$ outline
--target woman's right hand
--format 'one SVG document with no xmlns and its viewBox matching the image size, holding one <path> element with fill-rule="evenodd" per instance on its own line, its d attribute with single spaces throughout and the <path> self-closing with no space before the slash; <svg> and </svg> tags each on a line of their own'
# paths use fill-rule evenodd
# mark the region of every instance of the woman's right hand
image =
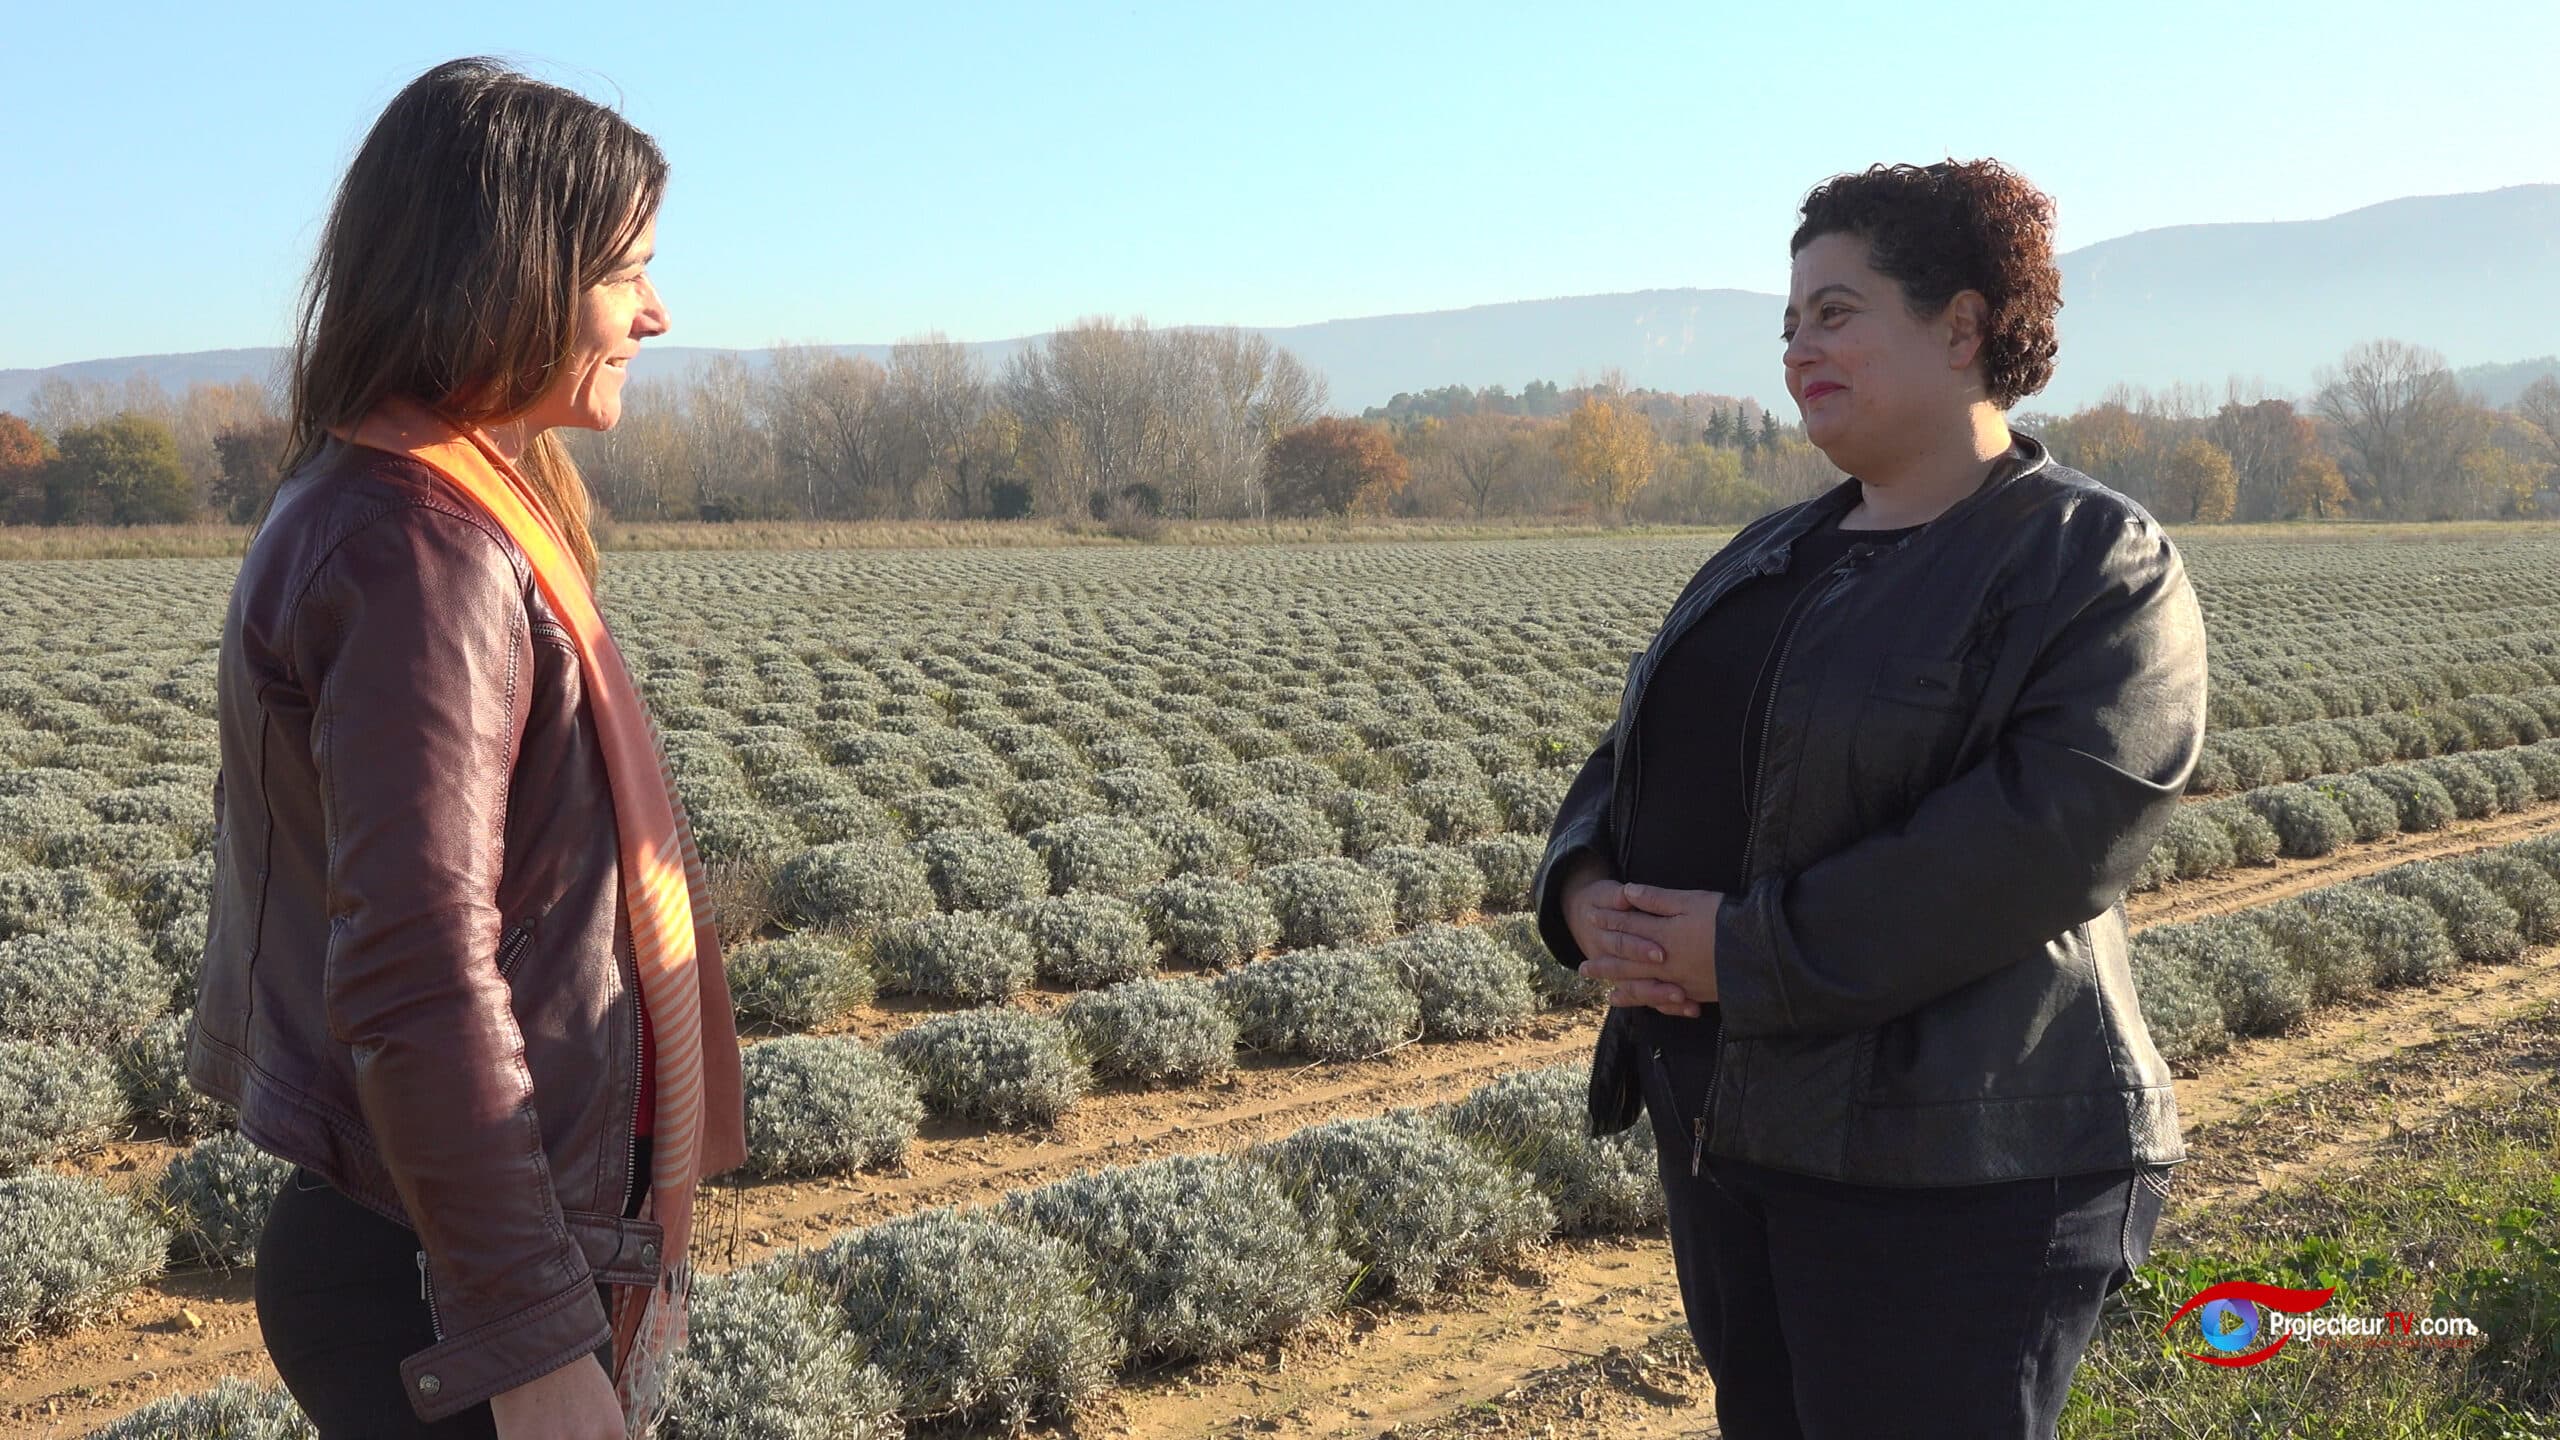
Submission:
<svg viewBox="0 0 2560 1440">
<path fill-rule="evenodd" d="M 627 1440 L 620 1400 L 600 1363 L 591 1355 L 491 1398 L 490 1404 L 499 1440 Z"/>
<path fill-rule="evenodd" d="M 1611 875 L 1604 856 L 1587 855 L 1566 872 L 1563 887 L 1563 912 L 1569 931 L 1585 960 L 1604 958 L 1660 965 L 1664 958 L 1658 945 L 1610 924 L 1609 914 L 1633 909 L 1625 896 L 1625 886 Z M 1619 980 L 1613 983 L 1608 1003 L 1614 1006 L 1646 1006 L 1669 1014 L 1695 1018 L 1702 1009 L 1677 983 L 1667 980 Z"/>
</svg>

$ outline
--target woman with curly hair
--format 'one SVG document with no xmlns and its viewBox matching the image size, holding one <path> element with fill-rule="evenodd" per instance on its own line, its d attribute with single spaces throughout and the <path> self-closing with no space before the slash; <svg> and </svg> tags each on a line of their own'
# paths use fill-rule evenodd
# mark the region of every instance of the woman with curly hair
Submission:
<svg viewBox="0 0 2560 1440">
<path fill-rule="evenodd" d="M 1629 673 L 1617 719 L 1570 789 L 1536 883 L 1540 927 L 1557 958 L 1615 986 L 1592 1076 L 1593 1128 L 1607 1133 L 1648 1112 L 1659 1146 L 1679 1282 L 1729 1437 L 2050 1436 L 2102 1303 L 2145 1258 L 2181 1143 L 2170 1074 L 2148 1037 L 2132 986 L 2121 897 L 2174 810 L 2201 747 L 2206 675 L 2201 619 L 2176 548 L 2138 504 L 2053 461 L 2005 412 L 2050 377 L 2060 299 L 2048 198 L 1996 161 L 1881 167 L 1825 182 L 1803 204 L 1784 325 L 1786 380 L 1812 442 L 1853 479 L 1749 525 L 1697 572 Z"/>
</svg>

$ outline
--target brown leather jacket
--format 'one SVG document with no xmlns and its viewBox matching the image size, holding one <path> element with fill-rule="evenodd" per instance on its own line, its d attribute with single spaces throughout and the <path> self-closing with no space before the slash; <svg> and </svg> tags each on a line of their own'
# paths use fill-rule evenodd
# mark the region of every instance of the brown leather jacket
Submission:
<svg viewBox="0 0 2560 1440">
<path fill-rule="evenodd" d="M 632 1191 L 639 1067 L 637 985 L 619 890 L 614 809 L 571 635 L 542 599 L 520 548 L 437 475 L 408 458 L 336 442 L 284 484 L 246 557 L 230 601 L 218 664 L 221 743 L 215 895 L 188 1072 L 195 1087 L 238 1106 L 243 1135 L 420 1234 L 438 1343 L 403 1362 L 403 1385 L 420 1417 L 439 1420 L 599 1349 L 609 1334 L 597 1283 L 653 1284 L 660 1267 L 658 1226 L 622 1218 Z M 705 1013 L 704 1065 L 737 1067 L 729 1016 Z"/>
</svg>

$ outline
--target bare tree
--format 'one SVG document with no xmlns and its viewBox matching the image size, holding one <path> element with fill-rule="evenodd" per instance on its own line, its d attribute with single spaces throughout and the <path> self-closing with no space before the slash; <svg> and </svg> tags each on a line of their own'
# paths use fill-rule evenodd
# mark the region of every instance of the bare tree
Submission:
<svg viewBox="0 0 2560 1440">
<path fill-rule="evenodd" d="M 780 472 L 802 503 L 805 519 L 885 514 L 912 515 L 915 477 L 901 471 L 895 452 L 901 438 L 894 409 L 888 402 L 889 376 L 879 363 L 818 347 L 777 347 L 763 390 L 764 408 Z"/>
<path fill-rule="evenodd" d="M 1158 474 L 1133 482 L 1154 498 L 1155 507 L 1197 518 L 1225 486 L 1233 449 L 1228 418 L 1234 407 L 1225 388 L 1236 368 L 1235 331 L 1177 330 L 1154 335 L 1149 346 L 1149 362 L 1158 399 L 1160 430 L 1154 460 Z"/>
<path fill-rule="evenodd" d="M 1484 518 L 1496 497 L 1505 494 L 1524 459 L 1524 422 L 1517 418 L 1482 412 L 1451 417 L 1440 436 L 1440 448 L 1478 520 Z"/>
<path fill-rule="evenodd" d="M 984 513 L 986 498 L 977 487 L 985 468 L 967 463 L 971 438 L 985 415 L 991 396 L 986 372 L 969 348 L 935 332 L 894 345 L 888 369 L 888 398 L 895 424 L 903 431 L 906 444 L 898 463 L 919 468 L 909 489 L 938 485 L 948 514 L 964 518 Z"/>
<path fill-rule="evenodd" d="M 48 437 L 58 439 L 66 430 L 98 424 L 116 415 L 121 407 L 116 389 L 98 381 L 76 381 L 55 374 L 41 381 L 28 401 L 27 416 L 36 428 Z M 149 411 L 165 408 L 166 396 L 160 395 Z"/>
<path fill-rule="evenodd" d="M 777 472 L 772 436 L 761 423 L 765 386 L 736 355 L 719 355 L 695 372 L 687 389 L 681 424 L 682 442 L 679 461 L 692 493 L 695 513 L 705 518 L 752 513 L 776 513 L 782 510 L 775 492 Z"/>
<path fill-rule="evenodd" d="M 2369 510 L 2388 518 L 2421 518 L 2443 510 L 2448 498 L 2458 492 L 2468 406 L 2440 353 L 2389 338 L 2352 346 L 2338 370 L 2324 374 L 2316 403 L 2320 413 L 2334 425 L 2353 462 L 2349 478 Z"/>
<path fill-rule="evenodd" d="M 1089 317 L 1060 330 L 1016 355 L 1004 384 L 1007 400 L 1036 444 L 1048 509 L 1067 512 L 1098 512 L 1129 487 L 1150 476 L 1164 421 L 1149 361 L 1150 334 L 1142 318 L 1124 324 L 1108 317 Z"/>
<path fill-rule="evenodd" d="M 1159 369 L 1167 397 L 1166 489 L 1176 508 L 1188 516 L 1260 509 L 1262 460 L 1278 436 L 1309 423 L 1323 411 L 1325 383 L 1291 354 L 1264 337 L 1234 329 L 1175 331 L 1158 338 L 1163 354 Z"/>
<path fill-rule="evenodd" d="M 699 512 L 686 450 L 683 415 L 688 402 L 687 387 L 672 380 L 634 380 L 625 384 L 622 421 L 608 431 L 570 430 L 565 437 L 593 498 L 606 514 L 619 518 L 660 520 L 696 518 Z"/>
</svg>

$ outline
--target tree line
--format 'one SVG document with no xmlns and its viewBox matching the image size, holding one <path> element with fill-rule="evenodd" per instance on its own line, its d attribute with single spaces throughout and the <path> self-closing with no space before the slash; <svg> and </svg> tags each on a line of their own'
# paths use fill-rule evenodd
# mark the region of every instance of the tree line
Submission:
<svg viewBox="0 0 2560 1440">
<path fill-rule="evenodd" d="M 2021 415 L 2016 423 L 2046 439 L 2057 458 L 2134 497 L 2167 521 L 2192 523 L 2357 517 L 2387 520 L 2491 519 L 2560 516 L 2560 377 L 2545 375 L 2526 388 L 2510 408 L 2491 407 L 2465 391 L 2440 353 L 2386 338 L 2352 346 L 2301 404 L 2234 381 L 2217 400 L 2194 386 L 2155 392 L 2118 386 L 2097 404 L 2066 416 Z"/>
<path fill-rule="evenodd" d="M 1800 431 L 1748 398 L 1633 389 L 1614 373 L 1587 384 L 1443 388 L 1398 396 L 1353 418 L 1329 413 L 1324 379 L 1262 336 L 1095 318 L 1039 339 L 998 367 L 939 335 L 897 344 L 884 363 L 820 347 L 780 347 L 763 367 L 725 356 L 680 377 L 630 382 L 623 421 L 613 432 L 571 432 L 570 443 L 602 511 L 622 520 L 1088 519 L 1115 522 L 1359 513 L 1420 518 L 1570 517 L 1685 524 L 1735 524 L 1818 493 L 1840 477 Z M 2301 402 L 2242 385 L 2117 390 L 2071 414 L 2023 412 L 2014 419 L 2070 463 L 2178 523 L 2355 517 L 2403 520 L 2560 515 L 2560 378 L 2542 377 L 2505 409 L 2470 396 L 2435 351 L 2384 339 L 2352 347 Z M 194 385 L 175 397 L 140 375 L 121 387 L 48 379 L 22 417 L 0 414 L 0 524 L 126 524 L 255 519 L 273 487 L 286 433 L 272 391 L 255 381 Z"/>
<path fill-rule="evenodd" d="M 966 346 L 935 335 L 893 346 L 886 364 L 824 348 L 781 347 L 762 368 L 725 356 L 680 379 L 631 383 L 622 424 L 609 433 L 573 433 L 571 446 L 598 500 L 621 519 L 1107 518 L 1128 513 L 1192 518 L 1252 514 L 1264 507 L 1259 470 L 1275 439 L 1322 416 L 1328 399 L 1323 378 L 1265 338 L 1233 330 L 1153 330 L 1143 322 L 1096 317 L 1043 337 L 994 370 Z"/>
</svg>

